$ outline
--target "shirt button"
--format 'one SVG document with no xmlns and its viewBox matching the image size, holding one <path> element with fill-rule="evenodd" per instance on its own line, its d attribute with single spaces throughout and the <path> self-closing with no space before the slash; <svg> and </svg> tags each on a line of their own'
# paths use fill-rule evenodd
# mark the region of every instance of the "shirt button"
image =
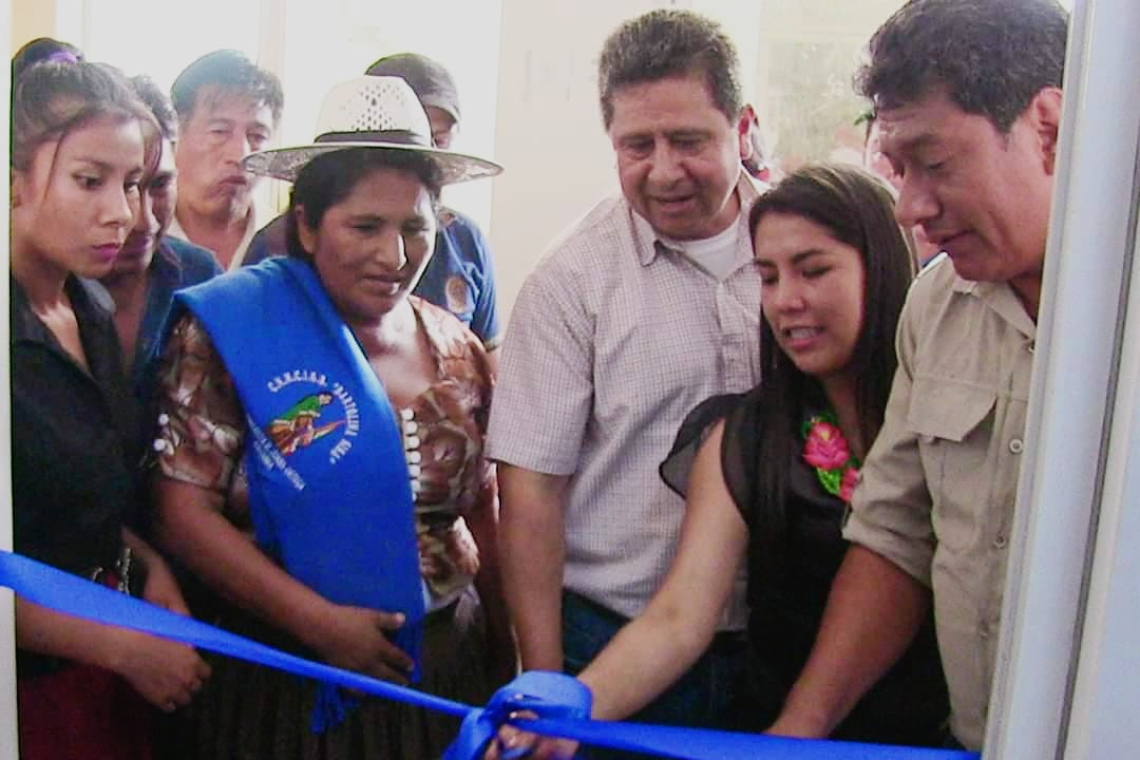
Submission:
<svg viewBox="0 0 1140 760">
<path fill-rule="evenodd" d="M 1002 549 L 1006 547 L 1007 541 L 1006 537 L 1002 534 L 998 534 L 993 543 L 994 547 L 998 549 Z"/>
<path fill-rule="evenodd" d="M 418 448 L 420 444 L 420 440 L 416 435 L 412 435 L 405 438 L 405 450 L 412 450 Z"/>
<path fill-rule="evenodd" d="M 1016 455 L 1022 453 L 1024 446 L 1023 441 L 1018 438 L 1013 438 L 1009 443 L 1008 447 L 1010 452 Z"/>
<path fill-rule="evenodd" d="M 416 464 L 420 463 L 422 456 L 419 451 L 412 451 L 407 453 L 407 461 L 411 464 Z"/>
<path fill-rule="evenodd" d="M 1030 342 L 1027 347 L 1028 351 L 1031 355 L 1035 354 L 1035 344 L 1034 342 Z"/>
<path fill-rule="evenodd" d="M 164 413 L 158 416 L 158 424 L 164 426 L 169 423 L 169 416 Z"/>
<path fill-rule="evenodd" d="M 419 465 L 412 464 L 408 467 L 409 475 L 414 478 L 418 478 L 421 473 L 421 469 Z"/>
<path fill-rule="evenodd" d="M 400 410 L 400 414 L 402 419 L 406 421 L 412 420 L 414 417 L 414 411 L 409 408 L 405 408 Z"/>
<path fill-rule="evenodd" d="M 404 427 L 404 431 L 406 435 L 411 435 L 417 433 L 418 429 L 418 424 L 415 422 L 405 422 Z"/>
<path fill-rule="evenodd" d="M 978 633 L 981 639 L 985 640 L 989 638 L 990 633 L 989 628 L 986 624 L 979 625 Z"/>
</svg>

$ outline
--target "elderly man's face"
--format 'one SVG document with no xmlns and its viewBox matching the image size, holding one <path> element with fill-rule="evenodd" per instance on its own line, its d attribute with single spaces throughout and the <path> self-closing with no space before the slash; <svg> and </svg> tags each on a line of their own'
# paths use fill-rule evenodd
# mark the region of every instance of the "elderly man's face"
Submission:
<svg viewBox="0 0 1140 760">
<path fill-rule="evenodd" d="M 949 255 L 959 275 L 969 280 L 1010 282 L 1023 298 L 1030 289 L 1034 306 L 1043 267 L 1061 99 L 1059 90 L 1049 88 L 1042 90 L 1005 136 L 985 117 L 966 113 L 939 90 L 914 103 L 878 111 L 881 151 L 889 159 L 898 177 L 900 195 L 895 211 L 903 226 L 920 225 L 931 242 Z"/>
<path fill-rule="evenodd" d="M 241 163 L 246 156 L 265 147 L 275 127 L 271 107 L 239 94 L 207 86 L 198 96 L 196 107 L 186 124 L 181 125 L 181 135 L 176 147 L 175 157 L 179 178 L 179 204 L 197 215 L 229 221 L 244 219 L 249 210 L 254 177 L 244 170 Z"/>
<path fill-rule="evenodd" d="M 735 187 L 741 173 L 741 160 L 749 152 L 746 143 L 747 123 L 735 123 L 716 107 L 703 76 L 690 75 L 623 87 L 613 94 L 613 117 L 608 131 L 616 154 L 619 176 L 624 195 L 636 211 L 647 220 L 658 234 L 676 240 L 692 240 L 710 237 L 726 229 L 734 221 L 740 209 Z"/>
</svg>

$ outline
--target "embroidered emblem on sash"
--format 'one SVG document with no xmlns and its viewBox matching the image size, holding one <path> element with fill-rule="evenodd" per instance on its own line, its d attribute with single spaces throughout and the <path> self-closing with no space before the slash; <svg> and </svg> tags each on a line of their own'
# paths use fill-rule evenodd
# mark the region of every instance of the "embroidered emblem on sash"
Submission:
<svg viewBox="0 0 1140 760">
<path fill-rule="evenodd" d="M 360 433 L 360 414 L 355 399 L 341 383 L 329 379 L 325 373 L 304 369 L 284 372 L 272 378 L 265 386 L 279 400 L 281 409 L 264 429 L 257 430 L 256 438 L 260 439 L 259 454 L 266 463 L 283 472 L 298 490 L 304 489 L 305 480 L 288 461 L 311 451 L 326 457 L 329 465 L 337 465 L 352 450 L 353 440 Z"/>
</svg>

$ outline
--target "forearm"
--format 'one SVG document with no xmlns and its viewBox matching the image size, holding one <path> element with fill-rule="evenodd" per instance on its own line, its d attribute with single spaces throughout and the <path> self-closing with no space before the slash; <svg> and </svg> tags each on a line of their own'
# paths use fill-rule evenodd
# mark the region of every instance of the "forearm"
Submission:
<svg viewBox="0 0 1140 760">
<path fill-rule="evenodd" d="M 560 671 L 562 667 L 561 600 L 565 551 L 563 513 L 565 478 L 544 475 L 500 464 L 499 481 L 502 508 L 499 539 L 504 595 L 518 639 L 523 668 Z"/>
<path fill-rule="evenodd" d="M 502 578 L 497 567 L 482 567 L 476 577 L 474 583 L 479 595 L 489 638 L 494 642 L 502 644 L 509 643 L 513 646 L 514 641 L 508 609 L 504 598 Z"/>
<path fill-rule="evenodd" d="M 527 538 L 523 529 L 519 529 L 515 540 L 506 540 L 502 542 L 504 596 L 517 637 L 522 667 L 526 670 L 538 669 L 560 671 L 563 663 L 561 624 L 562 571 L 564 558 L 564 544 L 561 534 L 541 539 Z"/>
<path fill-rule="evenodd" d="M 738 568 L 746 550 L 748 531 L 725 486 L 720 460 L 723 427 L 717 425 L 699 451 L 692 468 L 685 513 L 675 556 L 661 585 L 641 615 L 623 628 L 580 676 L 594 693 L 593 716 L 600 719 L 622 719 L 636 712 L 668 688 L 698 660 L 712 640 L 725 605 L 732 593 Z"/>
<path fill-rule="evenodd" d="M 188 703 L 210 675 L 210 668 L 191 647 L 126 628 L 102 624 L 58 613 L 17 597 L 16 616 L 18 645 L 25 650 L 58 657 L 108 670 L 121 676 L 145 699 L 159 708 L 170 711 Z"/>
<path fill-rule="evenodd" d="M 682 608 L 660 605 L 658 609 L 650 609 L 622 629 L 590 665 L 579 675 L 579 679 L 589 687 L 594 697 L 591 717 L 601 720 L 621 720 L 637 712 L 664 691 L 685 673 L 706 649 L 715 632 L 715 625 L 687 618 Z"/>
<path fill-rule="evenodd" d="M 120 667 L 124 646 L 124 630 L 60 613 L 21 598 L 16 597 L 16 624 L 17 646 L 26 651 L 70 660 L 117 672 Z"/>
<path fill-rule="evenodd" d="M 486 630 L 487 652 L 487 672 L 494 686 L 500 686 L 508 682 L 519 673 L 519 664 L 518 648 L 503 595 L 502 579 L 497 561 L 483 564 L 475 578 L 475 586 L 480 598 Z"/>
<path fill-rule="evenodd" d="M 497 501 L 491 488 L 492 493 L 484 506 L 466 519 L 478 548 L 480 563 L 474 582 L 479 595 L 490 640 L 497 645 L 509 645 L 513 650 L 514 640 L 504 594 L 498 535 L 499 531 Z"/>
<path fill-rule="evenodd" d="M 164 560 L 153 547 L 129 528 L 123 526 L 122 531 L 123 542 L 130 550 L 134 557 L 141 561 L 144 567 L 148 569 L 159 564 L 164 564 Z"/>
<path fill-rule="evenodd" d="M 200 488 L 160 477 L 158 485 L 158 514 L 156 539 L 162 547 L 221 596 L 313 647 L 319 642 L 323 623 L 329 618 L 331 603 L 291 576 L 271 560 L 217 510 L 203 502 L 216 497 Z"/>
<path fill-rule="evenodd" d="M 780 717 L 770 730 L 779 734 L 809 737 L 826 737 L 846 716 L 863 696 L 906 650 L 920 627 L 929 607 L 930 594 L 927 588 L 883 557 L 859 545 L 852 545 L 833 583 L 820 629 L 809 660 L 788 697 Z"/>
</svg>

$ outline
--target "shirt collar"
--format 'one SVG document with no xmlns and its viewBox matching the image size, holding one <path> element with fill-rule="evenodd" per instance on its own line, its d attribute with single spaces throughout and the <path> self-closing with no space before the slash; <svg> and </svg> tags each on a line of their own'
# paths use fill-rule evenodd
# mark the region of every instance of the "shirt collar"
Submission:
<svg viewBox="0 0 1140 760">
<path fill-rule="evenodd" d="M 631 220 L 631 230 L 640 264 L 645 267 L 653 263 L 658 255 L 673 249 L 662 241 L 648 221 L 635 211 L 623 196 L 622 202 L 628 207 Z M 742 170 L 735 190 L 740 200 L 740 211 L 736 223 L 743 227 L 747 227 L 748 210 L 760 193 L 754 180 Z M 749 234 L 748 229 L 743 229 L 743 235 L 746 240 Z"/>
<path fill-rule="evenodd" d="M 33 341 L 53 345 L 58 343 L 44 323 L 33 312 L 24 289 L 10 273 L 10 342 L 25 341 Z M 66 290 L 78 323 L 82 325 L 94 324 L 97 319 L 103 318 L 113 312 L 113 300 L 97 281 L 69 276 L 65 284 Z"/>
<path fill-rule="evenodd" d="M 978 298 L 1000 317 L 1030 339 L 1034 339 L 1036 334 L 1036 325 L 1030 317 L 1022 303 L 1008 282 L 983 282 L 967 280 L 961 277 L 955 272 L 952 287 L 954 292 Z"/>
<path fill-rule="evenodd" d="M 257 231 L 255 208 L 251 203 L 247 217 L 243 237 L 234 253 L 227 271 L 235 271 L 241 267 L 250 245 Z M 172 219 L 166 234 L 193 243 L 182 227 L 176 215 Z"/>
</svg>

